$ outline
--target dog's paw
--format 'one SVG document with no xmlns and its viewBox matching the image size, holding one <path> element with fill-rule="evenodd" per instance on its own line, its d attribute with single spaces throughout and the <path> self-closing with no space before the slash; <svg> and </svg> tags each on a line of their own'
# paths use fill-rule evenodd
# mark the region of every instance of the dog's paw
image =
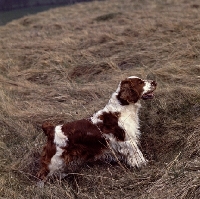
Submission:
<svg viewBox="0 0 200 199">
<path fill-rule="evenodd" d="M 128 166 L 133 167 L 138 167 L 138 168 L 142 166 L 142 165 L 146 165 L 147 164 L 147 160 L 142 156 L 143 157 L 136 157 L 138 158 L 134 157 L 135 158 L 132 157 L 128 159 L 127 158 L 127 162 Z"/>
</svg>

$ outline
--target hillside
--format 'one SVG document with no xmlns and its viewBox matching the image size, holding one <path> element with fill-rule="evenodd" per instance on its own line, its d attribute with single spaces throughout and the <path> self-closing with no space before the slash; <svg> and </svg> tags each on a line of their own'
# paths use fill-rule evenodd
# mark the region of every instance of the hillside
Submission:
<svg viewBox="0 0 200 199">
<path fill-rule="evenodd" d="M 77 4 L 72 6 L 57 8 L 16 20 L 0 28 L 0 161 L 0 198 L 32 199 L 51 198 L 55 199 L 66 198 L 76 198 L 80 199 L 99 198 L 119 199 L 166 198 L 196 199 L 200 197 L 200 53 L 200 5 L 198 1 L 173 0 L 165 1 L 110 0 Z M 154 101 L 143 101 L 140 113 L 142 135 L 141 140 L 141 147 L 145 157 L 149 160 L 148 165 L 139 169 L 125 169 L 119 165 L 112 165 L 104 163 L 99 163 L 84 165 L 75 173 L 70 174 L 63 180 L 55 179 L 47 183 L 44 188 L 37 187 L 35 175 L 39 167 L 38 161 L 45 139 L 41 127 L 42 121 L 49 120 L 55 123 L 70 121 L 86 117 L 105 106 L 111 95 L 115 90 L 120 80 L 131 75 L 136 75 L 144 78 L 155 79 L 158 84 Z"/>
</svg>

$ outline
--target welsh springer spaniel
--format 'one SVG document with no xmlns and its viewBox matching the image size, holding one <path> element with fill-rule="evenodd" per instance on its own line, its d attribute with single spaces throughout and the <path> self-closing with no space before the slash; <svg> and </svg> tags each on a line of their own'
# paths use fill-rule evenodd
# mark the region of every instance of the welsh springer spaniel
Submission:
<svg viewBox="0 0 200 199">
<path fill-rule="evenodd" d="M 139 167 L 147 162 L 144 157 L 138 146 L 140 134 L 138 112 L 141 106 L 140 99 L 153 99 L 153 92 L 156 88 L 157 83 L 155 81 L 147 80 L 143 80 L 135 76 L 131 76 L 120 82 L 116 92 L 113 93 L 108 103 L 103 109 L 98 111 L 90 118 L 71 122 L 61 125 L 55 126 L 47 122 L 43 123 L 42 128 L 47 138 L 47 143 L 43 150 L 41 157 L 41 168 L 37 176 L 44 182 L 47 178 L 47 177 L 59 172 L 59 173 L 63 174 L 83 162 L 94 161 L 99 159 L 108 160 L 123 160 L 129 167 Z"/>
</svg>

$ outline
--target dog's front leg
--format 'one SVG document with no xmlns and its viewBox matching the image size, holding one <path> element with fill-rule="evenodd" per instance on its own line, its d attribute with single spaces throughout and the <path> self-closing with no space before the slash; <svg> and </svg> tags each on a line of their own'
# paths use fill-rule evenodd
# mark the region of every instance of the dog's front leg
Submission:
<svg viewBox="0 0 200 199">
<path fill-rule="evenodd" d="M 131 140 L 127 140 L 129 141 L 119 142 L 118 143 L 118 147 L 116 147 L 118 153 L 119 153 L 124 157 L 124 161 L 131 167 L 139 167 L 143 164 L 146 164 L 146 161 L 142 153 L 138 147 L 136 143 Z"/>
</svg>

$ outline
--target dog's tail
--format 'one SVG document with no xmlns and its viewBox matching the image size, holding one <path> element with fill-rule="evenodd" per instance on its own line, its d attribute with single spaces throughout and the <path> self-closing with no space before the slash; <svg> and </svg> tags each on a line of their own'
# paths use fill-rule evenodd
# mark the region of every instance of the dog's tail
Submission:
<svg viewBox="0 0 200 199">
<path fill-rule="evenodd" d="M 48 122 L 44 122 L 42 125 L 42 129 L 43 129 L 45 135 L 49 138 L 54 136 L 54 131 L 55 127 L 52 123 Z"/>
</svg>

